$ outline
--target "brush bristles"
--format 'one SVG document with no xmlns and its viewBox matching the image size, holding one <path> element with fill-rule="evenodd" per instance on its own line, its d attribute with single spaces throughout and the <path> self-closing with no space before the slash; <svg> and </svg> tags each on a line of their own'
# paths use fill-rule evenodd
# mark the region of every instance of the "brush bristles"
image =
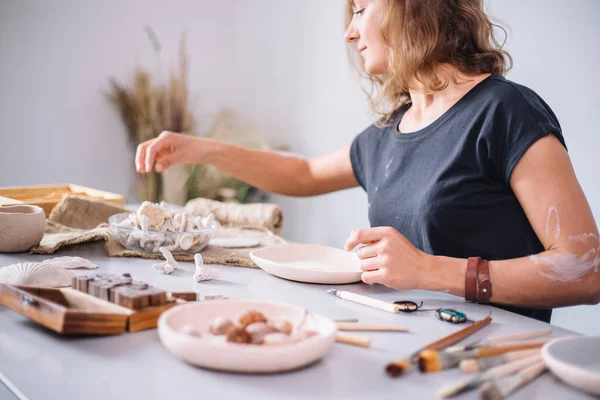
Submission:
<svg viewBox="0 0 600 400">
<path fill-rule="evenodd" d="M 393 362 L 389 364 L 386 368 L 386 370 L 387 374 L 391 377 L 399 377 L 403 375 L 409 369 L 411 364 L 409 360 L 405 360 L 403 361 Z"/>
<path fill-rule="evenodd" d="M 478 372 L 480 371 L 478 359 L 467 359 L 460 362 L 460 368 L 462 372 L 469 373 L 473 373 Z"/>
<path fill-rule="evenodd" d="M 494 382 L 489 382 L 481 386 L 480 392 L 480 398 L 484 400 L 500 400 L 504 399 L 504 396 L 500 390 Z"/>
<path fill-rule="evenodd" d="M 426 373 L 437 372 L 441 370 L 442 368 L 441 364 L 440 355 L 437 351 L 429 350 L 425 350 L 420 353 L 418 359 L 418 365 L 421 372 Z"/>
</svg>

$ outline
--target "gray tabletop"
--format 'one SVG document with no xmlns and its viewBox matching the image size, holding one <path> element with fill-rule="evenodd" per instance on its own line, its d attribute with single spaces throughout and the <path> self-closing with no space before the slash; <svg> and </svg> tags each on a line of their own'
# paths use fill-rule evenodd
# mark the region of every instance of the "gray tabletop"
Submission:
<svg viewBox="0 0 600 400">
<path fill-rule="evenodd" d="M 99 337 L 63 337 L 41 327 L 7 308 L 0 307 L 0 379 L 19 397 L 33 400 L 46 399 L 128 399 L 211 398 L 220 400 L 234 398 L 250 399 L 357 398 L 369 399 L 434 398 L 439 387 L 467 378 L 457 370 L 425 375 L 415 372 L 399 379 L 389 379 L 383 371 L 389 361 L 403 358 L 421 346 L 463 327 L 438 321 L 431 312 L 395 315 L 338 299 L 325 293 L 331 286 L 299 283 L 283 280 L 258 270 L 220 265 L 220 279 L 198 283 L 193 281 L 193 263 L 181 263 L 186 270 L 164 275 L 154 269 L 150 260 L 111 258 L 106 257 L 101 243 L 76 246 L 55 256 L 75 255 L 87 258 L 99 265 L 99 271 L 117 273 L 131 272 L 135 278 L 170 291 L 195 290 L 201 295 L 223 295 L 233 298 L 256 299 L 294 304 L 332 318 L 357 318 L 362 322 L 392 323 L 409 327 L 413 333 L 370 333 L 364 334 L 372 339 L 373 348 L 362 348 L 336 343 L 322 361 L 298 371 L 271 375 L 247 375 L 216 372 L 190 366 L 172 356 L 162 345 L 155 330 L 117 336 Z M 380 286 L 353 284 L 336 287 L 387 300 L 424 300 L 426 308 L 457 307 L 473 319 L 483 319 L 492 310 L 493 323 L 471 337 L 469 341 L 492 335 L 512 333 L 545 328 L 546 324 L 491 307 L 469 304 L 451 295 L 422 291 L 399 292 Z M 549 373 L 513 395 L 514 399 L 579 399 L 592 398 L 565 385 Z M 43 260 L 50 257 L 0 254 L 0 267 L 21 261 Z M 0 399 L 14 399 L 0 383 Z M 571 335 L 569 331 L 554 326 L 554 336 Z M 477 398 L 476 393 L 471 391 L 460 398 Z"/>
</svg>

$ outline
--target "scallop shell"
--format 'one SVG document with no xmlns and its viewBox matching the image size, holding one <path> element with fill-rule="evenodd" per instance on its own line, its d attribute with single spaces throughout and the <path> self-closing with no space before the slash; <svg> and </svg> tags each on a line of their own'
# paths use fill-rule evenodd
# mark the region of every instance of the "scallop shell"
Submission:
<svg viewBox="0 0 600 400">
<path fill-rule="evenodd" d="M 77 269 L 81 268 L 88 269 L 94 269 L 98 268 L 98 266 L 85 258 L 68 256 L 61 257 L 57 257 L 50 259 L 45 260 L 41 263 L 54 266 L 61 267 L 68 269 Z"/>
<path fill-rule="evenodd" d="M 0 284 L 4 284 L 39 287 L 63 287 L 70 286 L 74 274 L 68 270 L 64 268 L 42 263 L 37 263 L 27 262 L 10 265 L 6 267 L 0 268 Z"/>
</svg>

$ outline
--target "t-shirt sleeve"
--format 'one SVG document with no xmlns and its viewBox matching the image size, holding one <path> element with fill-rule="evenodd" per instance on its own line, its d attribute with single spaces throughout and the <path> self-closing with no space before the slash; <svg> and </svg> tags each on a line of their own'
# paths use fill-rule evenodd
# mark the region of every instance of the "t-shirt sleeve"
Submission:
<svg viewBox="0 0 600 400">
<path fill-rule="evenodd" d="M 498 109 L 494 116 L 494 129 L 491 130 L 495 137 L 490 139 L 492 143 L 490 156 L 499 176 L 509 185 L 510 177 L 515 166 L 528 149 L 538 140 L 553 133 L 566 148 L 566 144 L 562 134 L 560 125 L 555 115 L 548 105 L 534 92 L 528 88 L 505 83 L 512 86 L 507 90 L 507 94 L 498 105 Z"/>
<path fill-rule="evenodd" d="M 366 186 L 365 171 L 363 166 L 364 162 L 366 147 L 365 138 L 366 140 L 366 132 L 363 132 L 355 137 L 351 145 L 350 152 L 350 159 L 353 171 L 356 178 L 361 187 L 366 190 Z"/>
</svg>

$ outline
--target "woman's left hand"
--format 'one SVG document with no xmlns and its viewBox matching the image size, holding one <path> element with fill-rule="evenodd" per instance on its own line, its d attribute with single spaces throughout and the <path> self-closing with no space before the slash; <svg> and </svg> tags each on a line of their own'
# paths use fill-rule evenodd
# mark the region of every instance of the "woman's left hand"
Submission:
<svg viewBox="0 0 600 400">
<path fill-rule="evenodd" d="M 358 250 L 357 254 L 361 261 L 362 279 L 364 283 L 380 283 L 392 288 L 403 290 L 417 289 L 424 287 L 423 281 L 428 271 L 428 263 L 431 256 L 418 249 L 407 239 L 395 229 L 391 227 L 376 227 L 357 230 L 352 232 L 345 245 L 345 250 L 350 251 L 358 245 L 364 245 Z"/>
</svg>

